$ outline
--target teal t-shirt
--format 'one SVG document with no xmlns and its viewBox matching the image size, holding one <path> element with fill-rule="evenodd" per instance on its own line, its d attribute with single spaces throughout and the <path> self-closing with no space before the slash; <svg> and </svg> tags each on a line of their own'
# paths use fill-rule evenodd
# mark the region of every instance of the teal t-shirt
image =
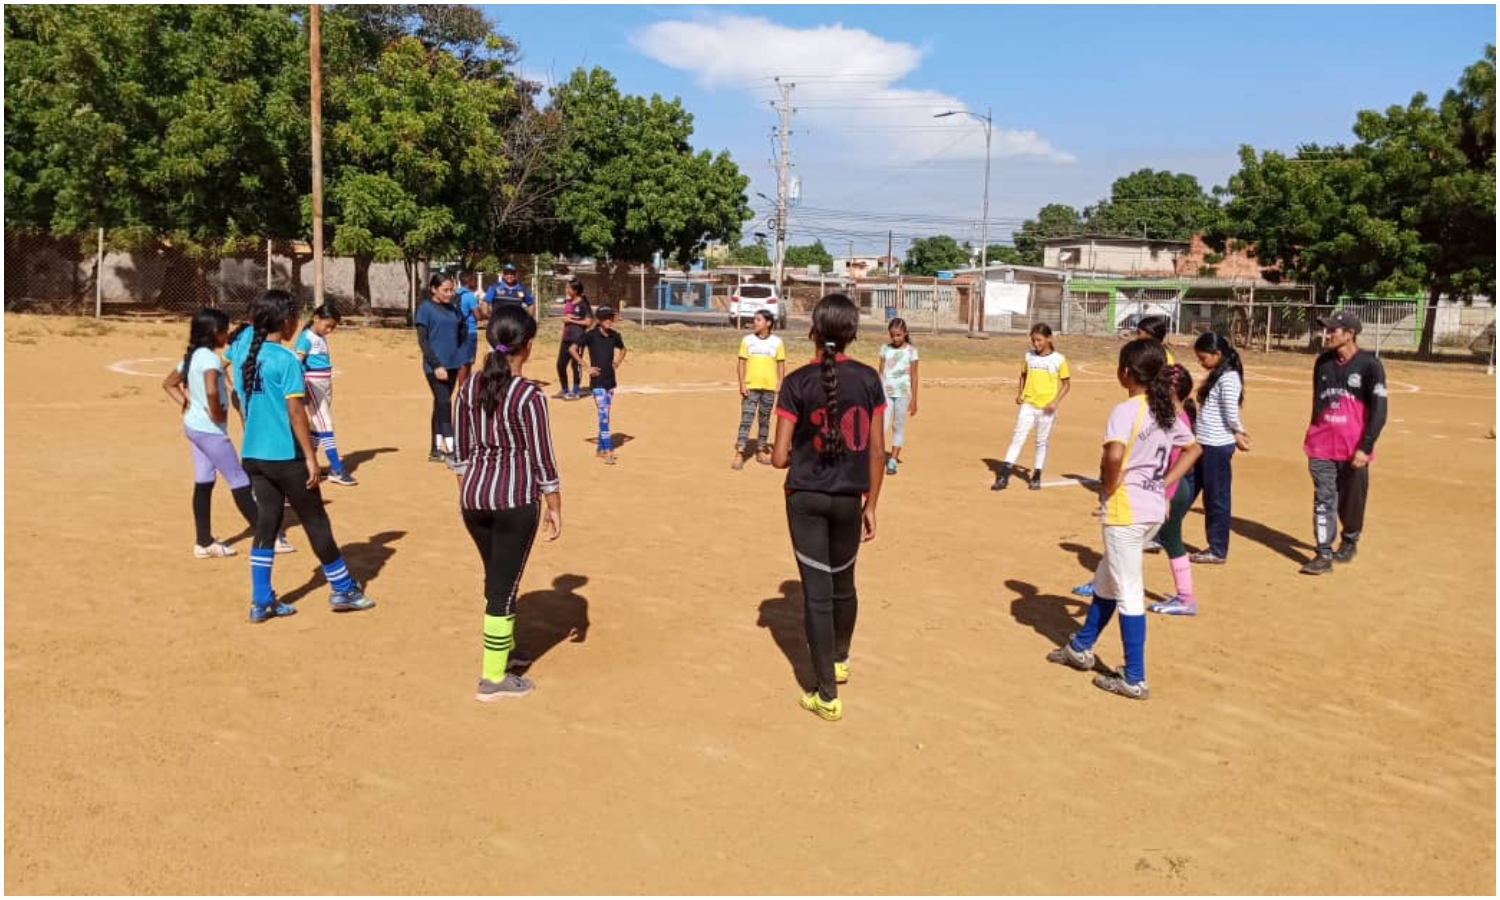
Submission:
<svg viewBox="0 0 1500 900">
<path fill-rule="evenodd" d="M 243 458 L 267 461 L 281 461 L 301 458 L 301 452 L 292 434 L 286 398 L 304 396 L 304 378 L 300 362 L 293 351 L 282 345 L 268 342 L 262 344 L 257 361 L 254 377 L 246 387 L 249 399 L 245 422 L 242 454 Z"/>
<path fill-rule="evenodd" d="M 184 426 L 193 431 L 214 434 L 226 434 L 225 424 L 214 422 L 210 414 L 204 375 L 207 371 L 217 371 L 220 375 L 217 385 L 220 407 L 228 410 L 228 393 L 220 358 L 215 351 L 206 347 L 199 347 L 192 356 L 184 378 L 189 400 L 189 408 L 184 414 Z M 178 362 L 177 371 L 182 372 L 182 363 Z"/>
</svg>

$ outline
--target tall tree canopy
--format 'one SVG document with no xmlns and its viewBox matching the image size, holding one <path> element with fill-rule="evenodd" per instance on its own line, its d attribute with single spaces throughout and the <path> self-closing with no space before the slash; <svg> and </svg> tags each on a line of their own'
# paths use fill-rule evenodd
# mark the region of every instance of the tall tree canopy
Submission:
<svg viewBox="0 0 1500 900">
<path fill-rule="evenodd" d="M 1461 298 L 1494 293 L 1495 274 L 1494 48 L 1492 44 L 1435 108 L 1419 92 L 1407 105 L 1360 112 L 1353 128 L 1357 142 L 1348 146 L 1303 146 L 1291 158 L 1271 150 L 1258 154 L 1247 145 L 1240 150 L 1241 167 L 1222 192 L 1228 197 L 1223 220 L 1209 231 L 1210 243 L 1221 249 L 1233 240 L 1252 242 L 1271 279 L 1288 275 L 1324 288 L 1333 296 L 1424 292 L 1430 297 L 1420 350 L 1430 353 L 1439 295 Z"/>
<path fill-rule="evenodd" d="M 961 244 L 949 235 L 938 235 L 912 241 L 908 248 L 903 271 L 907 274 L 932 277 L 939 271 L 959 269 L 969 265 L 972 249 L 967 242 Z"/>
<path fill-rule="evenodd" d="M 1084 210 L 1085 230 L 1096 233 L 1184 241 L 1216 222 L 1219 215 L 1218 202 L 1202 189 L 1196 177 L 1189 174 L 1147 169 L 1136 171 L 1115 180 L 1112 186 L 1110 198 Z"/>
</svg>

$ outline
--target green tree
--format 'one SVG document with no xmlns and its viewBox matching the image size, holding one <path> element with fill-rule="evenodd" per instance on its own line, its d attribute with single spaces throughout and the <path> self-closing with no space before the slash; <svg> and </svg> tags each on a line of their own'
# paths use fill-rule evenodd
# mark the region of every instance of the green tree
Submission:
<svg viewBox="0 0 1500 900">
<path fill-rule="evenodd" d="M 791 267 L 804 268 L 811 265 L 819 265 L 824 273 L 832 271 L 834 261 L 832 256 L 826 249 L 820 239 L 810 245 L 790 246 L 785 249 L 785 265 Z"/>
<path fill-rule="evenodd" d="M 1436 109 L 1419 93 L 1405 106 L 1390 106 L 1385 112 L 1361 111 L 1353 128 L 1359 142 L 1349 147 L 1302 147 L 1291 160 L 1272 151 L 1257 156 L 1251 147 L 1241 148 L 1241 170 L 1229 179 L 1224 221 L 1210 232 L 1211 243 L 1220 250 L 1233 238 L 1252 242 L 1270 277 L 1291 276 L 1326 288 L 1331 296 L 1425 292 L 1429 298 L 1420 351 L 1429 354 L 1435 330 L 1436 300 L 1441 295 L 1462 298 L 1495 291 L 1494 47 L 1489 46 L 1484 59 L 1471 66 Z"/>
<path fill-rule="evenodd" d="M 1085 230 L 1103 234 L 1183 241 L 1211 226 L 1219 219 L 1218 202 L 1204 191 L 1193 175 L 1147 169 L 1139 170 L 1117 179 L 1112 185 L 1110 198 L 1084 210 Z"/>
<path fill-rule="evenodd" d="M 951 270 L 968 266 L 973 250 L 967 242 L 960 244 L 948 234 L 916 239 L 908 247 L 903 271 L 907 274 L 934 277 L 938 271 Z"/>
<path fill-rule="evenodd" d="M 431 52 L 413 37 L 402 37 L 384 48 L 373 70 L 342 73 L 328 78 L 327 105 L 333 120 L 327 152 L 327 207 L 333 253 L 356 257 L 356 294 L 368 299 L 368 264 L 373 260 L 403 259 L 411 267 L 418 259 L 453 257 L 472 246 L 477 223 L 484 220 L 490 195 L 499 188 L 508 166 L 501 142 L 487 139 L 494 123 L 513 108 L 514 95 L 508 82 L 466 78 L 458 60 L 446 52 Z"/>
<path fill-rule="evenodd" d="M 1081 233 L 1084 229 L 1081 214 L 1071 206 L 1053 203 L 1042 206 L 1035 219 L 1025 219 L 1021 228 L 1013 234 L 1014 250 L 1003 258 L 1005 262 L 1016 264 L 1038 266 L 1042 264 L 1044 255 L 1039 241 L 1046 238 L 1070 236 Z M 993 248 L 990 256 L 995 257 Z"/>
<path fill-rule="evenodd" d="M 757 266 L 770 267 L 771 263 L 769 252 L 764 239 L 759 239 L 756 243 L 748 245 L 741 245 L 737 243 L 731 246 L 727 259 L 728 264 L 740 266 Z"/>
<path fill-rule="evenodd" d="M 649 260 L 657 250 L 684 266 L 700 254 L 709 241 L 737 242 L 742 223 L 752 216 L 744 193 L 749 182 L 727 153 L 694 152 L 691 145 L 692 117 L 677 100 L 621 95 L 612 74 L 596 66 L 592 71 L 578 70 L 553 92 L 553 105 L 569 128 L 569 142 L 558 153 L 557 173 L 565 185 L 556 196 L 554 211 L 563 226 L 563 249 L 618 260 Z"/>
<path fill-rule="evenodd" d="M 69 234 L 104 226 L 114 242 L 128 246 L 165 246 L 175 268 L 167 276 L 176 285 L 192 283 L 206 299 L 206 261 L 219 253 L 258 243 L 264 236 L 295 234 L 299 223 L 298 196 L 308 187 L 303 158 L 306 139 L 305 41 L 288 11 L 272 7 L 147 5 L 118 7 L 6 6 L 6 224 Z"/>
</svg>

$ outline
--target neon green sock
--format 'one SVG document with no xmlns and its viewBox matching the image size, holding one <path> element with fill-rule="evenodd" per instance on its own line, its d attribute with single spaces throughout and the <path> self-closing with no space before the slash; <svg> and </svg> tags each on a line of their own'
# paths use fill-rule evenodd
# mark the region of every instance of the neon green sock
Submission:
<svg viewBox="0 0 1500 900">
<path fill-rule="evenodd" d="M 505 678 L 509 658 L 514 646 L 515 616 L 496 616 L 484 615 L 484 626 L 483 678 L 493 682 L 499 682 Z"/>
</svg>

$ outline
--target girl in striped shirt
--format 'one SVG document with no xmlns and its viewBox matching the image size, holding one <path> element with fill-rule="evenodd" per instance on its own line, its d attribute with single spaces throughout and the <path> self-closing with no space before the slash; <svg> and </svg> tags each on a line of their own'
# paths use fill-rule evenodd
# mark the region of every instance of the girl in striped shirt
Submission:
<svg viewBox="0 0 1500 900">
<path fill-rule="evenodd" d="M 489 319 L 486 336 L 491 349 L 481 370 L 459 386 L 456 402 L 455 469 L 460 479 L 460 502 L 462 519 L 480 554 L 485 570 L 484 651 L 476 699 L 485 702 L 526 695 L 534 689 L 529 679 L 507 671 L 514 650 L 515 606 L 520 584 L 539 523 L 546 525 L 548 542 L 558 539 L 562 526 L 560 480 L 552 444 L 545 396 L 536 384 L 522 377 L 522 368 L 529 359 L 537 329 L 536 320 L 518 304 L 496 304 Z"/>
<path fill-rule="evenodd" d="M 1236 450 L 1251 450 L 1250 438 L 1241 425 L 1238 413 L 1244 401 L 1243 370 L 1239 355 L 1228 338 L 1209 331 L 1199 337 L 1193 347 L 1200 364 L 1210 372 L 1198 391 L 1199 410 L 1196 423 L 1196 437 L 1204 452 L 1194 472 L 1193 500 L 1201 490 L 1203 495 L 1208 548 L 1190 556 L 1193 564 L 1224 564 L 1227 560 L 1231 521 L 1232 458 Z"/>
</svg>

